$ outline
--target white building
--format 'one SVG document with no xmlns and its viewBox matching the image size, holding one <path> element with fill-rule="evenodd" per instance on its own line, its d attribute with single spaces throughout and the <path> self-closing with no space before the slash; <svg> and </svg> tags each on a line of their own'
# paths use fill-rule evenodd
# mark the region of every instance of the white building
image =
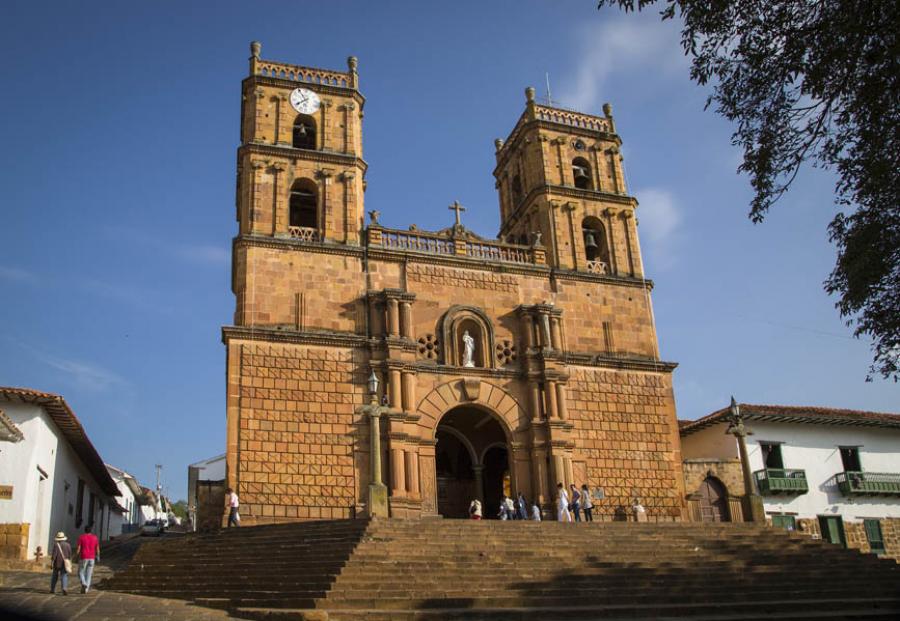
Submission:
<svg viewBox="0 0 900 621">
<path fill-rule="evenodd" d="M 109 534 L 113 537 L 123 534 L 136 531 L 143 522 L 140 508 L 143 498 L 141 487 L 135 478 L 125 471 L 110 465 L 106 464 L 107 469 L 120 492 L 119 504 L 122 508 L 122 512 L 114 512 L 111 516 L 109 527 Z"/>
<path fill-rule="evenodd" d="M 222 514 L 222 505 L 224 498 L 224 485 L 226 474 L 226 455 L 223 454 L 188 465 L 188 512 L 192 530 L 198 530 L 202 526 L 206 528 L 211 528 L 220 523 Z"/>
<path fill-rule="evenodd" d="M 777 526 L 799 530 L 835 543 L 900 557 L 900 415 L 814 407 L 767 406 L 742 404 L 740 410 L 751 433 L 746 439 L 747 454 L 756 490 L 762 497 L 767 519 Z M 682 454 L 686 464 L 707 461 L 712 464 L 740 463 L 739 448 L 735 437 L 727 433 L 729 409 L 725 408 L 700 419 L 681 424 Z M 722 485 L 714 480 L 705 484 Z"/>
<path fill-rule="evenodd" d="M 0 436 L 0 529 L 6 536 L 6 544 L 0 547 L 0 556 L 22 560 L 34 558 L 38 547 L 46 556 L 53 535 L 59 531 L 65 531 L 71 542 L 90 524 L 100 539 L 108 539 L 111 514 L 119 507 L 115 500 L 119 491 L 77 417 L 61 396 L 29 389 L 0 387 L 0 408 L 3 412 Z"/>
</svg>

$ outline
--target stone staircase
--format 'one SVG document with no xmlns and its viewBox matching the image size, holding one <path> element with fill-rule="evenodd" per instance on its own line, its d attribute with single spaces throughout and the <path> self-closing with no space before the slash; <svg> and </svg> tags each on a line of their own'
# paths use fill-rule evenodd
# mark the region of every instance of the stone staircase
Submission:
<svg viewBox="0 0 900 621">
<path fill-rule="evenodd" d="M 328 521 L 254 527 L 143 545 L 127 568 L 106 583 L 105 588 L 147 595 L 191 599 L 202 605 L 228 608 L 238 618 L 351 620 L 448 619 L 534 620 L 573 619 L 894 619 L 900 617 L 900 565 L 775 529 L 743 524 L 554 523 L 436 520 Z"/>
</svg>

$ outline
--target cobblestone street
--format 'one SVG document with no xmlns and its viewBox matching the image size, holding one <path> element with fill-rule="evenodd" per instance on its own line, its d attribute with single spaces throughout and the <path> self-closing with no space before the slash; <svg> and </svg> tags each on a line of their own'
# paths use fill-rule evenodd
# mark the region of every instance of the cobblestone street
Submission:
<svg viewBox="0 0 900 621">
<path fill-rule="evenodd" d="M 47 621 L 130 621 L 166 621 L 187 620 L 210 621 L 236 618 L 224 611 L 200 607 L 186 601 L 142 596 L 113 592 L 95 588 L 86 594 L 81 594 L 77 572 L 69 577 L 68 596 L 61 596 L 59 584 L 55 595 L 49 593 L 50 572 L 0 571 L 0 619 L 6 621 L 20 619 Z M 93 583 L 97 585 L 116 571 L 122 569 L 140 545 L 146 542 L 146 538 L 132 537 L 108 547 L 100 565 L 95 569 Z"/>
</svg>

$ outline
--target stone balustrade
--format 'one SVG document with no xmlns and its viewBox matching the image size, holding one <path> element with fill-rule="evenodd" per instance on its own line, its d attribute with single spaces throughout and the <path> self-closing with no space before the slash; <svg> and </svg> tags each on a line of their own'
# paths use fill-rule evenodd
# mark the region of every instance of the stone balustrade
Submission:
<svg viewBox="0 0 900 621">
<path fill-rule="evenodd" d="M 524 264 L 544 264 L 546 260 L 544 249 L 506 243 L 456 238 L 419 231 L 408 231 L 377 228 L 370 228 L 368 232 L 369 245 L 380 246 L 385 248 L 421 252 L 432 254 L 467 257 L 484 260 Z"/>
</svg>

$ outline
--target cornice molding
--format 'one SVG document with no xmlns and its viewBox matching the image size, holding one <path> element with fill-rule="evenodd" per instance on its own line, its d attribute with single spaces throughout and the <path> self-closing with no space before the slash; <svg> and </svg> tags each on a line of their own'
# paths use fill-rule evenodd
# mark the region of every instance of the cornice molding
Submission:
<svg viewBox="0 0 900 621">
<path fill-rule="evenodd" d="M 292 90 L 300 87 L 309 89 L 319 93 L 342 97 L 351 98 L 357 102 L 362 109 L 367 99 L 356 89 L 349 87 L 343 87 L 334 85 L 320 84 L 309 82 L 302 82 L 268 76 L 254 75 L 243 78 L 242 85 L 243 89 L 252 88 L 256 86 L 270 86 Z"/>
<path fill-rule="evenodd" d="M 284 145 L 275 145 L 264 143 L 248 142 L 238 147 L 239 158 L 250 154 L 271 156 L 293 161 L 305 160 L 351 167 L 356 166 L 362 169 L 363 173 L 367 172 L 368 165 L 366 161 L 354 155 L 331 151 L 299 149 Z"/>
<path fill-rule="evenodd" d="M 674 362 L 659 361 L 643 358 L 616 356 L 604 354 L 574 353 L 570 352 L 563 355 L 563 362 L 568 366 L 590 367 L 623 370 L 645 371 L 665 373 L 672 373 L 679 364 Z"/>
<path fill-rule="evenodd" d="M 349 333 L 284 330 L 267 327 L 239 326 L 222 326 L 222 342 L 227 345 L 230 340 L 244 340 L 294 344 L 360 348 L 366 346 L 367 338 L 363 335 Z"/>
<path fill-rule="evenodd" d="M 244 234 L 234 237 L 233 242 L 233 251 L 242 247 L 259 247 L 286 250 L 301 250 L 314 253 L 351 256 L 362 260 L 366 251 L 360 246 L 354 246 L 332 242 L 312 242 L 286 237 L 276 237 L 248 234 Z"/>
</svg>

